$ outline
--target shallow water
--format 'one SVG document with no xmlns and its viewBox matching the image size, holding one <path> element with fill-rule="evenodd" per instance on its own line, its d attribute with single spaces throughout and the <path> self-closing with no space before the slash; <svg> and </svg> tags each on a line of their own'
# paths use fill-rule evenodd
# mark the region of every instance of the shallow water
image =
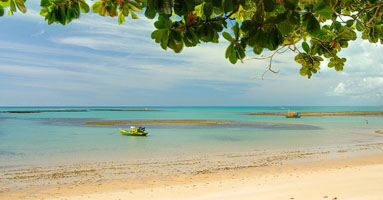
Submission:
<svg viewBox="0 0 383 200">
<path fill-rule="evenodd" d="M 157 109 L 163 111 L 159 112 L 96 111 L 84 112 L 28 113 L 0 113 L 0 168 L 19 166 L 35 166 L 64 164 L 82 162 L 144 159 L 154 157 L 164 157 L 212 154 L 234 152 L 242 152 L 258 150 L 272 150 L 321 147 L 326 148 L 342 145 L 373 143 L 383 142 L 383 136 L 373 132 L 383 128 L 383 116 L 323 117 L 303 117 L 299 119 L 287 119 L 281 116 L 248 116 L 248 112 L 285 112 L 290 111 L 313 112 L 360 111 L 383 111 L 383 107 L 153 107 L 144 108 L 136 107 L 113 107 L 113 109 Z M 104 120 L 180 120 L 178 119 L 195 120 L 228 120 L 239 121 L 239 123 L 225 124 L 186 125 L 178 124 L 151 124 L 146 126 L 149 133 L 148 137 L 129 137 L 120 135 L 118 128 L 125 128 L 129 126 L 91 126 L 83 125 L 85 121 Z M 89 107 L 41 108 L 29 108 L 1 108 L 0 111 L 11 110 L 73 109 L 94 109 Z"/>
</svg>

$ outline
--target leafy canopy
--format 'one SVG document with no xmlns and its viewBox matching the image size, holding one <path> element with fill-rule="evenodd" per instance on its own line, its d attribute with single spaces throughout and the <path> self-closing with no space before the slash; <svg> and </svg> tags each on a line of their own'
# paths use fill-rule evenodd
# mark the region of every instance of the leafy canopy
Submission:
<svg viewBox="0 0 383 200">
<path fill-rule="evenodd" d="M 296 52 L 295 61 L 301 65 L 300 74 L 309 78 L 320 70 L 320 65 L 324 58 L 329 59 L 328 67 L 333 68 L 337 71 L 342 71 L 347 58 L 341 58 L 337 55 L 343 48 L 347 48 L 349 41 L 357 39 L 356 31 L 361 32 L 362 38 L 372 43 L 383 42 L 383 1 L 375 0 L 97 0 L 91 6 L 91 10 L 101 16 L 117 17 L 118 24 L 124 23 L 127 17 L 138 19 L 137 12 L 144 12 L 146 17 L 152 19 L 156 18 L 154 25 L 156 29 L 151 33 L 151 38 L 165 50 L 169 48 L 178 54 L 185 47 L 192 47 L 202 42 L 218 43 L 221 35 L 230 43 L 225 52 L 225 57 L 233 64 L 244 60 L 247 54 L 260 55 L 262 59 L 270 59 L 268 70 L 274 72 L 271 67 L 273 56 L 286 51 Z M 48 24 L 57 23 L 64 25 L 90 11 L 90 7 L 85 0 L 41 0 L 41 8 L 40 15 L 44 17 Z M 4 15 L 7 8 L 9 16 L 18 11 L 23 13 L 27 11 L 25 4 L 26 0 L 0 0 L 0 16 Z M 265 56 L 261 54 L 265 51 L 271 52 L 271 56 Z"/>
</svg>

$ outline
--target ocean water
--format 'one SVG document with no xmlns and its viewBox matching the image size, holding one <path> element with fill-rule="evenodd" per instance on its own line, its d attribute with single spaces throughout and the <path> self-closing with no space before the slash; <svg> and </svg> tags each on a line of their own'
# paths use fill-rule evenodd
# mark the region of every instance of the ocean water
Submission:
<svg viewBox="0 0 383 200">
<path fill-rule="evenodd" d="M 163 158 L 179 156 L 192 156 L 262 150 L 282 150 L 308 148 L 331 148 L 341 145 L 345 146 L 349 145 L 377 143 L 383 142 L 383 136 L 373 132 L 383 129 L 383 116 L 316 117 L 303 117 L 299 119 L 287 119 L 281 116 L 251 116 L 246 114 L 253 112 L 285 112 L 290 111 L 313 112 L 362 111 L 383 111 L 383 107 L 112 107 L 11 107 L 0 108 L 0 111 L 17 110 L 85 109 L 89 112 L 18 113 L 8 113 L 0 112 L 0 168 L 21 167 L 66 164 L 83 162 L 116 161 L 126 161 L 156 157 Z M 151 124 L 146 126 L 150 134 L 146 137 L 136 137 L 122 136 L 117 128 L 128 128 L 128 125 L 105 126 L 95 126 L 83 125 L 85 121 L 108 120 L 180 120 L 231 120 L 240 122 L 233 124 L 191 125 L 175 124 Z M 163 110 L 160 112 L 102 111 L 95 111 L 90 109 L 144 109 Z"/>
</svg>

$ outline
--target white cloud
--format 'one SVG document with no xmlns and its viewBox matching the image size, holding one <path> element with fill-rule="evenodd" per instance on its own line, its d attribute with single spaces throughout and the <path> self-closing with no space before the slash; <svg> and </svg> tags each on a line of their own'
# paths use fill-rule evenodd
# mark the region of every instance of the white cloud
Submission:
<svg viewBox="0 0 383 200">
<path fill-rule="evenodd" d="M 340 96 L 345 93 L 345 84 L 342 82 L 340 82 L 336 87 L 335 89 L 334 87 L 333 93 L 334 95 L 339 96 Z"/>
<path fill-rule="evenodd" d="M 340 96 L 356 97 L 365 98 L 382 99 L 383 95 L 383 77 L 367 77 L 357 80 L 350 80 L 346 82 L 339 82 L 338 85 L 329 92 L 329 95 Z"/>
</svg>

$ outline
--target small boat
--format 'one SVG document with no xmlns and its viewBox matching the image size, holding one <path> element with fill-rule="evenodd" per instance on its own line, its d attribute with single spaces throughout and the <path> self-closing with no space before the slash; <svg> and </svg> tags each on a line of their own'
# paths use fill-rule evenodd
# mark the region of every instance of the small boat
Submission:
<svg viewBox="0 0 383 200">
<path fill-rule="evenodd" d="M 289 118 L 301 118 L 301 113 L 299 112 L 287 112 L 286 116 L 284 117 Z"/>
<path fill-rule="evenodd" d="M 131 125 L 130 130 L 119 129 L 122 135 L 131 136 L 145 136 L 149 133 L 147 132 L 145 132 L 145 127 L 141 127 L 137 128 L 133 126 L 132 127 Z"/>
</svg>

